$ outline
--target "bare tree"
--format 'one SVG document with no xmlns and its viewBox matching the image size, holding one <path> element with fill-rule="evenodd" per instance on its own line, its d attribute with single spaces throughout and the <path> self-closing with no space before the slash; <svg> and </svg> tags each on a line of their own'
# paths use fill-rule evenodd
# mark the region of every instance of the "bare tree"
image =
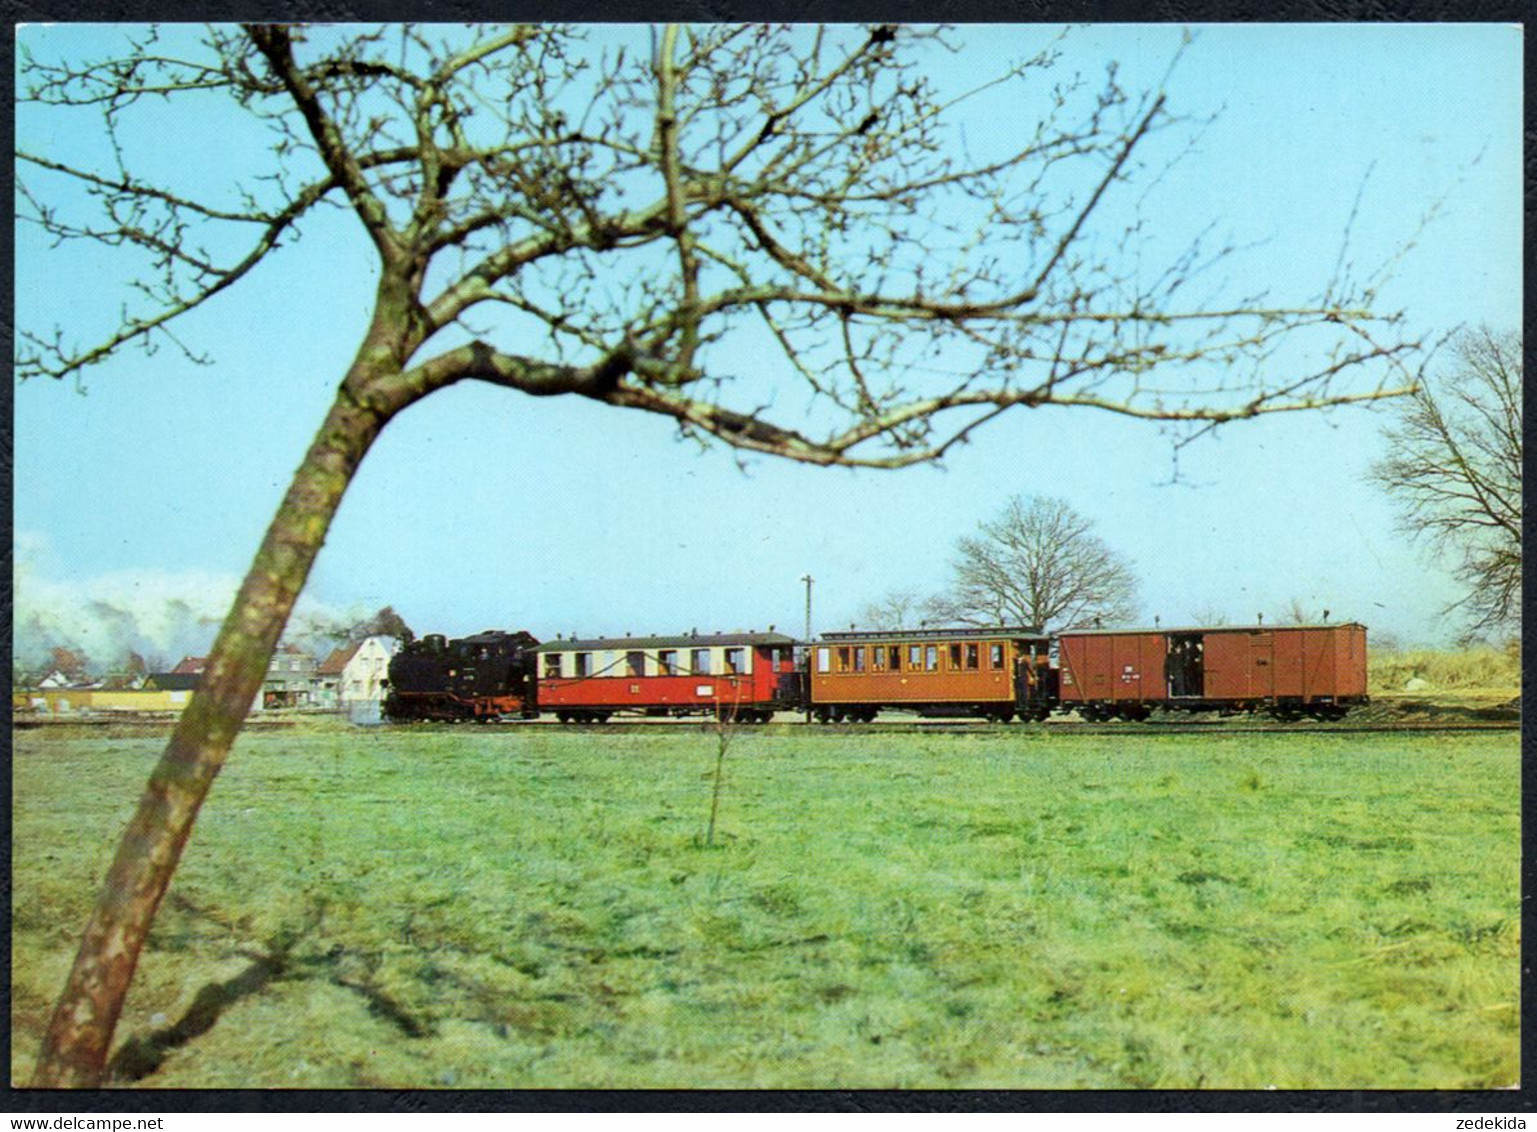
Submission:
<svg viewBox="0 0 1537 1132">
<path fill-rule="evenodd" d="M 1015 496 L 995 518 L 978 524 L 978 534 L 958 539 L 952 565 L 952 580 L 948 591 L 930 606 L 939 618 L 969 625 L 1030 624 L 1048 632 L 1100 622 L 1112 625 L 1131 621 L 1137 614 L 1136 581 L 1130 564 L 1092 533 L 1093 523 L 1059 498 Z"/>
<path fill-rule="evenodd" d="M 86 678 L 91 662 L 89 657 L 82 649 L 62 645 L 51 648 L 49 655 L 49 661 L 51 668 L 67 678 L 78 680 Z"/>
<path fill-rule="evenodd" d="M 1195 627 L 1220 627 L 1227 626 L 1233 623 L 1227 612 L 1214 604 L 1208 602 L 1194 609 L 1191 614 L 1188 624 Z"/>
<path fill-rule="evenodd" d="M 393 637 L 409 645 L 415 638 L 415 634 L 400 615 L 390 606 L 386 605 L 370 616 L 356 618 L 350 622 L 332 615 L 326 615 L 305 619 L 304 629 L 307 634 L 332 642 L 361 642 L 372 636 Z"/>
<path fill-rule="evenodd" d="M 72 378 L 132 347 L 201 353 L 182 339 L 183 316 L 217 304 L 261 267 L 305 272 L 303 233 L 322 208 L 343 208 L 372 247 L 373 308 L 331 405 L 258 551 L 210 655 L 202 687 L 179 722 L 122 841 L 49 1028 L 35 1078 L 38 1085 L 95 1084 L 144 939 L 208 788 L 223 763 L 352 475 L 389 419 L 435 390 L 471 378 L 537 396 L 569 394 L 674 420 L 682 434 L 816 464 L 896 467 L 936 459 L 1008 407 L 1076 406 L 1191 427 L 1378 398 L 1412 384 L 1418 345 L 1345 279 L 1321 279 L 1316 297 L 1226 294 L 1212 269 L 1230 252 L 1199 234 L 1154 269 L 1128 252 L 1149 232 L 1128 202 L 1128 184 L 1186 153 L 1191 123 L 1172 114 L 1166 90 L 1127 91 L 1111 66 L 1102 83 L 1052 82 L 1056 44 L 965 91 L 940 90 L 929 76 L 932 53 L 957 49 L 944 29 L 733 26 L 643 29 L 247 26 L 135 31 L 116 58 L 18 56 L 18 216 L 57 240 L 113 248 L 134 288 L 112 328 L 96 339 L 35 325 L 17 328 L 20 376 Z M 245 112 L 271 139 L 216 192 L 143 159 L 143 144 L 175 145 L 179 115 L 203 113 L 213 100 Z M 960 130 L 971 98 L 996 86 L 1011 88 L 1019 124 L 1005 147 L 972 159 Z M 67 135 L 74 155 L 93 137 L 96 156 L 63 157 L 45 139 Z M 744 356 L 772 359 L 765 374 L 737 370 Z"/>
<path fill-rule="evenodd" d="M 889 591 L 877 599 L 862 606 L 858 614 L 858 621 L 861 626 L 874 630 L 894 630 L 910 627 L 925 611 L 925 601 L 916 590 L 903 588 Z"/>
<path fill-rule="evenodd" d="M 1306 604 L 1299 598 L 1294 596 L 1289 601 L 1287 605 L 1275 619 L 1276 624 L 1291 625 L 1305 625 L 1317 622 L 1319 618 L 1312 616 Z"/>
<path fill-rule="evenodd" d="M 1461 334 L 1454 343 L 1454 365 L 1440 377 L 1425 380 L 1417 393 L 1403 402 L 1386 434 L 1390 453 L 1372 468 L 1371 477 L 1392 495 L 1400 508 L 1402 528 L 1448 558 L 1466 594 L 1449 608 L 1465 617 L 1464 643 L 1486 634 L 1520 631 L 1522 563 L 1523 356 L 1521 334 L 1481 328 Z"/>
</svg>

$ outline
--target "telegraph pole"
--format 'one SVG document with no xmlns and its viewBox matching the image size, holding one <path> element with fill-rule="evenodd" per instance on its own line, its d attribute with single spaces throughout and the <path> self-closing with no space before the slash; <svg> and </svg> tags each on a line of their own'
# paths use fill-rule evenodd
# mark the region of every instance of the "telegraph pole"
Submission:
<svg viewBox="0 0 1537 1132">
<path fill-rule="evenodd" d="M 805 623 L 804 638 L 809 648 L 812 632 L 812 588 L 814 580 L 812 576 L 808 574 L 801 579 L 805 584 L 806 588 L 805 609 Z"/>
<path fill-rule="evenodd" d="M 804 639 L 805 643 L 804 662 L 805 668 L 803 680 L 803 701 L 805 705 L 805 722 L 811 722 L 812 716 L 810 697 L 811 676 L 813 647 L 811 642 L 812 626 L 812 594 L 813 578 L 809 573 L 801 579 L 806 585 Z"/>
</svg>

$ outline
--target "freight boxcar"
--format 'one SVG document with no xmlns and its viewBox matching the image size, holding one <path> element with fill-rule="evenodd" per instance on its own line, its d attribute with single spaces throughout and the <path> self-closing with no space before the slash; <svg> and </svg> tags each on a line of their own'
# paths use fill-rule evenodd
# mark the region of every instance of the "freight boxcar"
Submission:
<svg viewBox="0 0 1537 1132">
<path fill-rule="evenodd" d="M 383 712 L 386 718 L 396 722 L 428 720 L 475 720 L 487 722 L 506 717 L 528 718 L 536 713 L 533 649 L 539 641 L 528 632 L 488 631 L 451 641 L 434 633 L 409 644 L 390 661 Z"/>
<path fill-rule="evenodd" d="M 1287 721 L 1302 718 L 1338 719 L 1354 705 L 1366 703 L 1366 627 L 1357 623 L 1337 624 L 1063 632 L 1059 638 L 1061 708 L 1075 710 L 1086 719 L 1145 719 L 1154 709 L 1233 712 L 1262 710 Z"/>
<path fill-rule="evenodd" d="M 811 710 L 821 722 L 869 722 L 883 709 L 908 710 L 924 716 L 975 716 L 1006 722 L 1018 715 L 1023 719 L 1045 719 L 1055 696 L 1055 674 L 1049 665 L 1049 639 L 1033 627 L 1002 627 L 983 629 L 928 629 L 825 634 L 813 649 L 810 677 Z"/>
<path fill-rule="evenodd" d="M 781 633 L 753 633 L 577 639 L 559 639 L 537 647 L 539 710 L 552 713 L 562 722 L 602 722 L 618 711 L 660 716 L 711 715 L 751 722 L 767 722 L 776 711 L 799 707 L 800 701 L 794 654 L 795 640 Z"/>
</svg>

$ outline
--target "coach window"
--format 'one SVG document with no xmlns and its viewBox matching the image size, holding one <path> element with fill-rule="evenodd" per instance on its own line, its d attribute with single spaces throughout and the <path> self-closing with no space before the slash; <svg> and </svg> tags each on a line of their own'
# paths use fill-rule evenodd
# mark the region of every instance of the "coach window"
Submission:
<svg viewBox="0 0 1537 1132">
<path fill-rule="evenodd" d="M 588 652 L 578 652 L 574 654 L 575 662 L 574 675 L 578 677 L 585 677 L 590 675 L 592 666 L 591 661 L 592 654 Z"/>
<path fill-rule="evenodd" d="M 659 675 L 669 676 L 677 674 L 677 651 L 670 649 L 659 650 L 657 658 Z"/>
<path fill-rule="evenodd" d="M 912 671 L 917 671 L 922 669 L 922 663 L 923 649 L 921 645 L 913 644 L 908 647 L 908 661 L 907 668 Z"/>
<path fill-rule="evenodd" d="M 965 645 L 965 667 L 969 670 L 978 670 L 980 667 L 980 646 L 975 643 L 969 643 Z"/>
<path fill-rule="evenodd" d="M 745 651 L 741 646 L 724 649 L 724 655 L 725 673 L 730 674 L 742 674 L 745 669 Z"/>
<path fill-rule="evenodd" d="M 855 646 L 853 652 L 853 670 L 856 672 L 864 672 L 866 668 L 866 648 L 863 646 Z"/>
<path fill-rule="evenodd" d="M 989 645 L 989 664 L 992 669 L 998 670 L 1004 668 L 1004 645 L 1000 642 L 991 642 Z"/>
<path fill-rule="evenodd" d="M 817 672 L 826 673 L 830 671 L 831 652 L 830 648 L 823 646 L 816 648 L 817 660 Z"/>
<path fill-rule="evenodd" d="M 950 671 L 960 671 L 962 668 L 962 645 L 959 643 L 952 643 L 949 648 L 949 667 Z"/>
<path fill-rule="evenodd" d="M 927 671 L 938 671 L 939 665 L 939 650 L 937 644 L 930 644 L 925 646 L 924 659 L 924 666 Z"/>
<path fill-rule="evenodd" d="M 562 675 L 561 654 L 552 652 L 545 655 L 544 662 L 544 678 L 558 678 Z"/>
<path fill-rule="evenodd" d="M 888 647 L 888 665 L 891 671 L 899 671 L 901 666 L 901 646 L 893 645 Z"/>
<path fill-rule="evenodd" d="M 645 676 L 644 667 L 645 655 L 643 651 L 637 650 L 626 651 L 626 665 L 627 675 L 633 679 Z"/>
<path fill-rule="evenodd" d="M 876 671 L 884 671 L 886 667 L 886 651 L 884 647 L 877 645 L 872 647 L 870 658 L 872 668 Z"/>
<path fill-rule="evenodd" d="M 691 667 L 694 675 L 707 675 L 711 674 L 710 654 L 708 649 L 692 649 L 691 654 Z"/>
</svg>

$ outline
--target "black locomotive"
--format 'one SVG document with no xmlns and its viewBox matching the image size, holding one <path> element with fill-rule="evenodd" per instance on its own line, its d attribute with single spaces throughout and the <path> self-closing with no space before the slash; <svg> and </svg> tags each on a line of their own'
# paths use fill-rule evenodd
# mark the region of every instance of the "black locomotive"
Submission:
<svg viewBox="0 0 1537 1132">
<path fill-rule="evenodd" d="M 435 633 L 405 646 L 391 661 L 383 713 L 392 721 L 438 720 L 442 721 L 493 720 L 504 717 L 530 718 L 538 714 L 533 647 L 540 643 L 529 633 L 488 631 L 451 641 Z"/>
</svg>

